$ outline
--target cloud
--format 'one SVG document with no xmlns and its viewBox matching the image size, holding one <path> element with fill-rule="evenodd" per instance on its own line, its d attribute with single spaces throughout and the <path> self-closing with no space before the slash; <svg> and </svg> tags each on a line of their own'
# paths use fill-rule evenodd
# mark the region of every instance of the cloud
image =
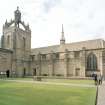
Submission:
<svg viewBox="0 0 105 105">
<path fill-rule="evenodd" d="M 44 12 L 48 13 L 51 9 L 61 2 L 61 0 L 44 0 L 43 4 L 43 8 Z"/>
<path fill-rule="evenodd" d="M 96 38 L 104 38 L 105 40 L 105 8 L 104 3 L 105 5 L 105 0 L 1 0 L 0 3 L 0 11 L 1 15 L 0 20 L 0 34 L 2 31 L 2 26 L 7 18 L 9 22 L 10 18 L 14 18 L 14 14 L 13 13 L 17 6 L 19 6 L 22 13 L 22 20 L 26 21 L 24 22 L 30 24 L 32 32 L 32 47 L 46 46 L 55 44 L 59 44 L 59 40 L 61 35 L 61 24 L 64 24 L 64 28 L 66 40 L 68 42 L 86 40 Z M 77 37 L 78 35 L 78 39 Z"/>
</svg>

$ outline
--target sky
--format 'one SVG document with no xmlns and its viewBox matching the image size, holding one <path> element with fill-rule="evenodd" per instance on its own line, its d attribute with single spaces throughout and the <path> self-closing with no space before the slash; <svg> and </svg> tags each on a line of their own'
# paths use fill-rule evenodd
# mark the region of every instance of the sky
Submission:
<svg viewBox="0 0 105 105">
<path fill-rule="evenodd" d="M 76 42 L 85 40 L 100 39 L 105 39 L 105 0 L 1 0 L 0 3 L 0 35 L 2 35 L 2 27 L 6 20 L 9 21 L 12 19 L 10 18 L 14 19 L 14 12 L 16 9 L 18 5 L 22 15 L 22 21 L 25 21 L 26 24 L 29 24 L 32 32 L 32 48 L 42 47 L 47 46 L 53 45 L 60 44 L 61 33 L 62 25 L 62 23 L 64 27 L 64 31 L 66 42 L 67 43 Z"/>
</svg>

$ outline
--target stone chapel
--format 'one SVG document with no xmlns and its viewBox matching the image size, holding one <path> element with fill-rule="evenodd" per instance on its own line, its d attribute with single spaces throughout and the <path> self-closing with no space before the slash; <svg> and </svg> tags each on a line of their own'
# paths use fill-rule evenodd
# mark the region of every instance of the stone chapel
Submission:
<svg viewBox="0 0 105 105">
<path fill-rule="evenodd" d="M 8 23 L 7 19 L 3 27 L 3 33 L 1 39 L 0 58 L 0 73 L 4 72 L 9 71 L 11 77 L 12 76 L 20 77 L 36 75 L 37 76 L 60 76 L 69 77 L 76 76 L 83 77 L 90 76 L 94 73 L 99 72 L 103 75 L 105 76 L 105 41 L 102 39 L 97 39 L 84 41 L 71 43 L 66 43 L 66 40 L 64 34 L 64 29 L 62 24 L 62 29 L 60 43 L 61 44 L 57 45 L 31 49 L 31 30 L 28 24 L 26 25 L 24 21 L 22 21 L 21 17 L 21 13 L 19 9 L 19 7 L 17 7 L 17 9 L 14 13 L 14 17 L 13 21 L 12 18 Z"/>
</svg>

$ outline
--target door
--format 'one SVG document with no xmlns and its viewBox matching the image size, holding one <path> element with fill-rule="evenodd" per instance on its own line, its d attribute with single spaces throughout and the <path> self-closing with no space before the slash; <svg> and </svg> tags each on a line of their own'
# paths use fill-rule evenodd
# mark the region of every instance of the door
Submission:
<svg viewBox="0 0 105 105">
<path fill-rule="evenodd" d="M 33 76 L 36 76 L 36 68 L 34 68 L 33 71 Z"/>
<path fill-rule="evenodd" d="M 80 68 L 76 68 L 76 76 L 80 76 Z"/>
<path fill-rule="evenodd" d="M 8 69 L 6 72 L 7 77 L 8 79 L 10 75 L 10 71 Z"/>
<path fill-rule="evenodd" d="M 26 68 L 24 68 L 23 71 L 23 77 L 26 76 Z"/>
</svg>

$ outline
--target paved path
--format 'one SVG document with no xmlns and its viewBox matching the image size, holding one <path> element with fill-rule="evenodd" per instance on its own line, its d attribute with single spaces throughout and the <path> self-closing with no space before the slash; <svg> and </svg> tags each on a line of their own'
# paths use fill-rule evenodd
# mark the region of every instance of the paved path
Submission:
<svg viewBox="0 0 105 105">
<path fill-rule="evenodd" d="M 98 91 L 98 96 L 97 105 L 105 105 L 105 80 L 101 86 L 99 86 Z"/>
<path fill-rule="evenodd" d="M 69 86 L 83 87 L 87 87 L 85 88 L 89 87 L 90 88 L 93 87 L 97 87 L 95 85 L 89 84 L 91 85 L 87 84 L 81 84 L 67 83 L 63 83 L 49 82 L 38 81 L 34 81 L 20 80 L 13 80 L 1 79 L 2 80 L 8 81 L 19 82 L 24 82 L 31 83 L 42 84 L 55 85 Z"/>
</svg>

